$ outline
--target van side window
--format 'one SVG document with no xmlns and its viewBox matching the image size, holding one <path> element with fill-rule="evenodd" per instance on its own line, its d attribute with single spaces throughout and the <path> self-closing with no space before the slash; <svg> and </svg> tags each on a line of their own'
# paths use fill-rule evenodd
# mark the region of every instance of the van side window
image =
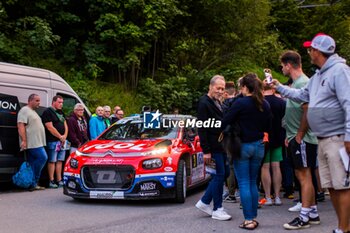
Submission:
<svg viewBox="0 0 350 233">
<path fill-rule="evenodd" d="M 81 103 L 74 97 L 66 94 L 58 93 L 56 94 L 62 96 L 64 100 L 63 107 L 63 111 L 65 115 L 65 116 L 69 116 L 73 111 L 74 107 L 76 103 Z"/>
</svg>

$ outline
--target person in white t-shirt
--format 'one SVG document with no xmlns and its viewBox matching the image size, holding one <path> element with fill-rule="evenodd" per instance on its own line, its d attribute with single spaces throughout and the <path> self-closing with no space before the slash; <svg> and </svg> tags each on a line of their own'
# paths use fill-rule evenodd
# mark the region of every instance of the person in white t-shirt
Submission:
<svg viewBox="0 0 350 233">
<path fill-rule="evenodd" d="M 40 99 L 39 95 L 35 94 L 31 94 L 28 98 L 28 105 L 24 106 L 19 112 L 17 121 L 18 131 L 20 139 L 20 144 L 21 150 L 25 150 L 27 154 L 27 160 L 33 169 L 34 177 L 32 186 L 28 189 L 31 191 L 37 190 L 41 190 L 46 189 L 38 185 L 38 182 L 41 175 L 41 172 L 48 158 L 47 154 L 44 147 L 46 144 L 45 129 L 43 125 L 40 117 L 35 110 L 39 108 L 40 104 Z"/>
</svg>

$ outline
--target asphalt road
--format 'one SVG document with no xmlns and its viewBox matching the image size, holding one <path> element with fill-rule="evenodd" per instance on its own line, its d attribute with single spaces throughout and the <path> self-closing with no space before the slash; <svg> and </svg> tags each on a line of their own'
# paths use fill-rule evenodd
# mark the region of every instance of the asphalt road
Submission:
<svg viewBox="0 0 350 233">
<path fill-rule="evenodd" d="M 243 220 L 243 215 L 238 203 L 224 203 L 224 207 L 233 218 L 229 221 L 218 221 L 212 219 L 196 209 L 194 205 L 203 193 L 203 189 L 190 193 L 185 204 L 177 204 L 166 201 L 90 201 L 79 202 L 62 194 L 62 189 L 47 189 L 43 191 L 30 192 L 11 190 L 0 191 L 0 233 L 37 233 L 41 232 L 58 233 L 174 233 L 217 233 L 248 232 L 237 227 Z M 295 218 L 296 214 L 288 212 L 287 208 L 293 205 L 292 200 L 283 199 L 284 203 L 282 206 L 266 206 L 259 210 L 258 220 L 261 224 L 254 232 L 274 233 L 281 232 L 290 232 L 283 229 L 282 224 Z M 326 201 L 319 204 L 319 211 L 321 219 L 321 225 L 311 226 L 311 228 L 292 232 L 319 233 L 331 233 L 336 224 L 336 216 L 328 196 Z"/>
</svg>

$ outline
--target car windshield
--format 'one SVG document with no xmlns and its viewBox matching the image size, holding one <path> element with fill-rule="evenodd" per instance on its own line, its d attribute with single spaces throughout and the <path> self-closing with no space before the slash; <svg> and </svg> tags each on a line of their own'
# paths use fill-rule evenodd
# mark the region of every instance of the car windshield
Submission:
<svg viewBox="0 0 350 233">
<path fill-rule="evenodd" d="M 99 140 L 118 140 L 141 139 L 172 139 L 176 138 L 177 134 L 178 128 L 168 127 L 153 128 L 149 129 L 150 128 L 144 128 L 143 122 L 135 122 L 129 121 L 124 123 L 111 126 L 100 138 L 99 136 Z"/>
</svg>

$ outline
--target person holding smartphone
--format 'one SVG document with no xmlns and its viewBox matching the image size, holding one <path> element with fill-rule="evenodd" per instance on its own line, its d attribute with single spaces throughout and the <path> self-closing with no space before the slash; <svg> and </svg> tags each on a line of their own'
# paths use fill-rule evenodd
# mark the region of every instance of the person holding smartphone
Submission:
<svg viewBox="0 0 350 233">
<path fill-rule="evenodd" d="M 284 96 L 292 100 L 300 103 L 305 102 L 309 103 L 307 114 L 307 118 L 310 128 L 317 138 L 318 142 L 318 156 L 319 170 L 322 188 L 328 188 L 332 202 L 338 217 L 338 227 L 333 232 L 337 233 L 350 232 L 350 186 L 345 183 L 347 174 L 341 161 L 339 151 L 343 147 L 350 157 L 350 69 L 345 60 L 335 53 L 336 44 L 333 38 L 328 35 L 322 33 L 317 35 L 310 41 L 306 41 L 303 45 L 307 50 L 312 63 L 319 68 L 304 88 L 298 89 L 290 88 L 280 84 L 277 80 L 273 80 L 272 87 L 274 88 Z"/>
</svg>

